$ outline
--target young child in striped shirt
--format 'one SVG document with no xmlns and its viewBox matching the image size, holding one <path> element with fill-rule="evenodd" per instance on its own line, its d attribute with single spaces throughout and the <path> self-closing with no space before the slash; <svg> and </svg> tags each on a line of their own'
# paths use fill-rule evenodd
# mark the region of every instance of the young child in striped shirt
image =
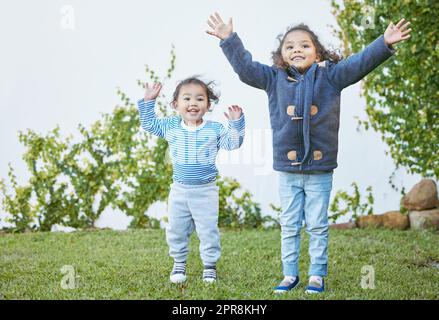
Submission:
<svg viewBox="0 0 439 320">
<path fill-rule="evenodd" d="M 166 228 L 166 238 L 169 248 L 169 254 L 174 260 L 174 265 L 170 275 L 170 281 L 174 283 L 181 283 L 186 281 L 186 260 L 189 250 L 188 245 L 190 235 L 195 229 L 200 241 L 200 255 L 204 266 L 203 281 L 210 283 L 216 281 L 217 277 L 216 264 L 220 257 L 221 251 L 218 224 L 219 196 L 219 188 L 216 184 L 216 178 L 218 171 L 215 163 L 217 154 L 219 149 L 233 150 L 239 148 L 243 142 L 245 123 L 244 117 L 241 107 L 234 105 L 230 106 L 228 114 L 224 113 L 228 120 L 228 125 L 224 126 L 218 122 L 204 120 L 203 117 L 210 108 L 212 102 L 218 103 L 218 95 L 212 90 L 212 83 L 206 83 L 195 77 L 190 77 L 180 82 L 177 86 L 173 95 L 172 107 L 177 111 L 178 115 L 158 119 L 154 111 L 155 101 L 162 87 L 161 83 L 147 84 L 144 98 L 138 101 L 141 126 L 145 131 L 168 140 L 173 168 L 173 182 L 171 186 L 168 202 L 168 224 Z"/>
</svg>

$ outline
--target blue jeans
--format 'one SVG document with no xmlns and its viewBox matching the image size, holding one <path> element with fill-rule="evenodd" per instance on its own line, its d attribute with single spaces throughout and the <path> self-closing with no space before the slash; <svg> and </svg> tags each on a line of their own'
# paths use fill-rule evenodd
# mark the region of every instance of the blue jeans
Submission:
<svg viewBox="0 0 439 320">
<path fill-rule="evenodd" d="M 328 242 L 328 216 L 327 212 L 332 185 L 333 173 L 303 174 L 295 173 L 279 172 L 279 189 L 282 211 L 280 216 L 281 232 L 281 249 L 283 272 L 285 276 L 299 276 L 300 235 L 303 219 L 305 222 L 306 230 L 309 235 L 309 254 L 311 262 L 309 269 L 309 275 L 322 276 L 326 276 L 328 260 L 327 252 Z"/>
<path fill-rule="evenodd" d="M 177 262 L 185 262 L 189 251 L 188 245 L 190 236 L 195 229 L 201 244 L 199 247 L 201 259 L 204 265 L 215 265 L 221 255 L 220 236 L 218 226 L 219 196 L 219 188 L 215 181 L 207 184 L 199 185 L 184 185 L 177 182 L 172 183 L 168 201 L 168 224 L 166 228 L 166 237 L 169 248 L 169 255 Z"/>
</svg>

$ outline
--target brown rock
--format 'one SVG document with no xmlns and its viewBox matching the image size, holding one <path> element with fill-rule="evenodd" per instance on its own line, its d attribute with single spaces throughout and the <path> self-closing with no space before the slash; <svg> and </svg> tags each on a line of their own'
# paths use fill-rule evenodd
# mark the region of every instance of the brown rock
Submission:
<svg viewBox="0 0 439 320">
<path fill-rule="evenodd" d="M 417 211 L 411 211 L 409 214 L 410 224 L 411 228 L 417 230 L 430 229 L 434 229 L 439 230 L 439 209 L 431 209 L 433 210 Z"/>
<path fill-rule="evenodd" d="M 439 204 L 437 192 L 437 187 L 435 181 L 431 179 L 423 179 L 413 187 L 403 198 L 403 206 L 408 209 L 418 211 L 431 209 L 436 208 Z"/>
<path fill-rule="evenodd" d="M 339 229 L 343 230 L 348 229 L 352 229 L 356 228 L 356 224 L 353 222 L 350 222 L 346 223 L 334 224 L 330 225 L 330 228 L 335 229 Z"/>
<path fill-rule="evenodd" d="M 357 219 L 357 223 L 358 227 L 363 228 L 378 228 L 383 226 L 383 216 L 381 215 L 369 215 L 365 216 L 361 216 Z"/>
<path fill-rule="evenodd" d="M 392 229 L 404 230 L 408 228 L 409 226 L 409 219 L 408 215 L 401 214 L 399 211 L 391 211 L 383 214 L 382 217 L 383 221 L 383 225 L 385 228 Z"/>
</svg>

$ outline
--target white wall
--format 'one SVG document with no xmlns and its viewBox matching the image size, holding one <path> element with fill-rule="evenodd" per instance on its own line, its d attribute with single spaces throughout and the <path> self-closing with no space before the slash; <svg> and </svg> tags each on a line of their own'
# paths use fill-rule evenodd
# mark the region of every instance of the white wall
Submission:
<svg viewBox="0 0 439 320">
<path fill-rule="evenodd" d="M 165 84 L 165 91 L 169 96 L 178 80 L 194 74 L 201 74 L 218 82 L 218 88 L 222 93 L 220 103 L 209 117 L 224 122 L 222 113 L 230 103 L 237 104 L 245 108 L 248 134 L 243 149 L 234 153 L 240 160 L 236 163 L 220 160 L 219 168 L 222 174 L 236 177 L 246 189 L 250 190 L 261 204 L 265 212 L 269 212 L 269 203 L 279 204 L 277 193 L 277 176 L 271 169 L 271 148 L 266 94 L 241 83 L 228 64 L 218 45 L 218 40 L 205 33 L 208 15 L 217 9 L 225 19 L 233 15 L 235 28 L 256 60 L 270 65 L 270 53 L 276 46 L 275 37 L 289 25 L 304 22 L 316 31 L 323 43 L 339 47 L 339 42 L 331 33 L 330 25 L 335 25 L 335 20 L 330 11 L 329 1 L 245 0 L 240 1 L 220 0 L 105 1 L 101 0 L 42 1 L 20 0 L 0 3 L 0 38 L 2 42 L 0 57 L 0 177 L 7 178 L 7 163 L 12 162 L 21 183 L 28 177 L 21 156 L 24 148 L 19 144 L 17 131 L 29 128 L 43 133 L 59 125 L 63 134 L 77 134 L 77 124 L 88 125 L 100 117 L 100 113 L 110 112 L 119 101 L 115 90 L 120 86 L 133 100 L 143 95 L 136 83 L 136 79 L 143 79 L 145 63 L 163 74 L 168 66 L 171 44 L 176 45 L 177 65 L 174 81 Z M 365 102 L 360 96 L 360 84 L 346 88 L 342 96 L 342 104 L 338 167 L 335 172 L 333 196 L 338 189 L 351 190 L 350 184 L 355 180 L 365 195 L 366 186 L 373 186 L 376 214 L 399 208 L 400 195 L 391 188 L 386 180 L 394 168 L 391 158 L 385 155 L 386 147 L 375 132 L 357 132 L 354 116 L 365 118 Z M 125 227 L 128 220 L 109 209 L 99 222 L 99 226 Z M 395 176 L 395 185 L 409 188 L 419 180 L 419 176 L 410 176 L 400 169 Z M 164 205 L 154 205 L 150 213 L 160 216 L 163 212 Z M 376 26 L 384 31 L 385 26 Z M 244 156 L 254 154 L 251 158 Z"/>
</svg>

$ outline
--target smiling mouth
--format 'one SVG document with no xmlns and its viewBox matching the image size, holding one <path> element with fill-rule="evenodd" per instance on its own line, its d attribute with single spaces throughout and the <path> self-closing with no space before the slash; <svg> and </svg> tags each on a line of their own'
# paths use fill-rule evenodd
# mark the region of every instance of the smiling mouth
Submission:
<svg viewBox="0 0 439 320">
<path fill-rule="evenodd" d="M 305 60 L 305 57 L 295 57 L 292 59 L 290 59 L 294 62 L 296 62 Z"/>
</svg>

